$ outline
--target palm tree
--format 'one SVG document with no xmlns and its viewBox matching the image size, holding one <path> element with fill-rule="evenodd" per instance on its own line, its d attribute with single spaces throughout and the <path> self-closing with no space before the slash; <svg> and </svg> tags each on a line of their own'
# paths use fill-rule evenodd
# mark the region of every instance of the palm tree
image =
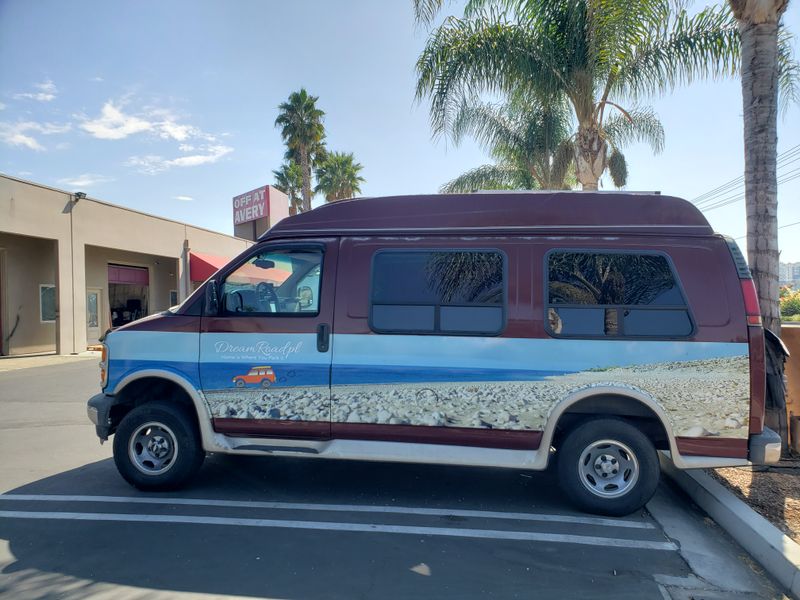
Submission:
<svg viewBox="0 0 800 600">
<path fill-rule="evenodd" d="M 568 101 L 577 123 L 574 145 L 576 176 L 583 189 L 597 189 L 599 179 L 610 163 L 622 168 L 622 160 L 609 149 L 609 113 L 615 113 L 616 124 L 628 121 L 628 135 L 648 135 L 637 129 L 634 114 L 649 110 L 635 108 L 636 100 L 701 77 L 718 77 L 735 73 L 739 39 L 734 18 L 724 7 L 707 8 L 692 17 L 673 0 L 471 0 L 464 19 L 450 17 L 434 30 L 417 62 L 417 98 L 431 97 L 431 123 L 436 134 L 449 130 L 457 107 L 482 92 L 497 94 L 521 93 L 538 96 L 549 102 Z M 414 0 L 419 20 L 430 22 L 443 0 Z M 624 108 L 623 101 L 634 102 L 634 108 Z"/>
<path fill-rule="evenodd" d="M 366 181 L 359 174 L 363 167 L 360 163 L 355 162 L 353 153 L 333 152 L 328 154 L 326 160 L 319 165 L 316 170 L 317 183 L 314 192 L 323 194 L 327 202 L 350 198 L 361 192 L 360 184 Z"/>
<path fill-rule="evenodd" d="M 445 193 L 469 192 L 478 189 L 568 189 L 574 181 L 574 143 L 570 134 L 572 125 L 568 105 L 564 102 L 552 102 L 545 104 L 530 101 L 519 94 L 514 94 L 506 104 L 496 105 L 488 103 L 462 104 L 449 126 L 449 134 L 455 144 L 459 144 L 465 135 L 472 135 L 497 162 L 493 165 L 485 165 L 469 171 L 444 185 L 440 190 Z M 650 108 L 630 112 L 627 118 L 615 114 L 605 123 L 604 134 L 609 143 L 608 169 L 615 186 L 624 187 L 627 177 L 627 164 L 619 147 L 633 140 L 647 141 L 656 153 L 662 151 L 664 135 L 663 128 Z"/>
<path fill-rule="evenodd" d="M 292 160 L 286 160 L 278 170 L 271 171 L 275 178 L 274 187 L 284 193 L 289 197 L 290 213 L 295 214 L 302 211 L 302 190 L 303 182 L 302 169 L 299 164 Z"/>
<path fill-rule="evenodd" d="M 747 221 L 747 241 L 748 261 L 758 293 L 764 326 L 780 335 L 778 226 L 777 219 L 777 123 L 779 78 L 783 75 L 786 82 L 792 84 L 792 69 L 797 77 L 797 64 L 788 64 L 781 70 L 779 46 L 779 22 L 788 2 L 784 0 L 729 0 L 741 37 L 742 88 L 743 102 L 745 166 L 745 198 Z"/>
<path fill-rule="evenodd" d="M 309 95 L 303 87 L 299 92 L 294 92 L 289 96 L 288 101 L 279 105 L 280 112 L 275 122 L 275 126 L 281 128 L 281 135 L 288 148 L 299 160 L 302 172 L 302 211 L 308 211 L 311 207 L 311 163 L 310 152 L 321 144 L 325 136 L 323 122 L 324 112 L 316 107 L 317 97 Z"/>
<path fill-rule="evenodd" d="M 463 103 L 450 124 L 449 135 L 455 145 L 460 144 L 466 136 L 474 137 L 481 147 L 495 159 L 495 164 L 484 165 L 470 170 L 445 185 L 439 190 L 444 193 L 460 193 L 473 191 L 477 189 L 563 189 L 572 158 L 569 115 L 562 104 L 544 106 L 526 101 L 522 96 L 516 96 L 503 104 L 493 104 L 485 102 Z"/>
</svg>

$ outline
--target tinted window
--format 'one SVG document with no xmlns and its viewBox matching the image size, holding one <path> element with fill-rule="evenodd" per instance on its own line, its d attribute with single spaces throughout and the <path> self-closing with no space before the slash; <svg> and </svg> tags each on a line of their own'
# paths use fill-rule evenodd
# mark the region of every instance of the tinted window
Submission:
<svg viewBox="0 0 800 600">
<path fill-rule="evenodd" d="M 591 336 L 629 336 L 676 337 L 691 335 L 692 324 L 682 293 L 668 261 L 664 256 L 650 254 L 556 251 L 548 255 L 547 323 L 551 332 L 558 335 Z"/>
<path fill-rule="evenodd" d="M 271 250 L 254 255 L 227 276 L 222 286 L 222 312 L 228 316 L 288 315 L 305 314 L 317 314 L 321 271 L 323 255 L 322 251 L 308 250 Z"/>
<path fill-rule="evenodd" d="M 384 332 L 495 334 L 503 328 L 505 287 L 503 255 L 498 252 L 474 251 L 384 251 L 376 254 L 373 263 L 371 295 L 371 325 L 374 330 Z"/>
</svg>

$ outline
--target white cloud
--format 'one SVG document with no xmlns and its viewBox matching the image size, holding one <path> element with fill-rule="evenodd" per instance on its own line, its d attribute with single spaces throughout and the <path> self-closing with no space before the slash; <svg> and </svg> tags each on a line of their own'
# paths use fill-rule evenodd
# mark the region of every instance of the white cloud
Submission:
<svg viewBox="0 0 800 600">
<path fill-rule="evenodd" d="M 58 90 L 54 83 L 50 79 L 32 86 L 39 91 L 37 92 L 28 92 L 13 94 L 14 99 L 29 99 L 44 102 L 48 102 L 53 100 L 56 98 Z"/>
<path fill-rule="evenodd" d="M 193 201 L 194 199 L 193 197 L 185 195 L 184 195 L 173 196 L 175 200 L 184 201 Z"/>
<path fill-rule="evenodd" d="M 0 122 L 0 140 L 8 145 L 26 147 L 32 150 L 41 151 L 45 149 L 31 133 L 37 133 L 45 135 L 52 135 L 68 132 L 71 128 L 70 124 L 39 123 L 37 122 L 28 121 L 14 123 L 4 122 Z"/>
<path fill-rule="evenodd" d="M 97 174 L 89 173 L 85 173 L 75 177 L 59 179 L 58 182 L 60 184 L 78 188 L 89 188 L 104 183 L 114 181 L 114 178 Z"/>
<path fill-rule="evenodd" d="M 30 171 L 18 171 L 17 174 L 20 177 L 28 177 L 34 174 Z"/>
<path fill-rule="evenodd" d="M 114 140 L 123 139 L 134 134 L 150 130 L 154 127 L 151 122 L 141 118 L 123 113 L 121 109 L 115 106 L 112 101 L 108 101 L 102 106 L 100 118 L 86 120 L 81 124 L 81 128 L 96 138 Z"/>
<path fill-rule="evenodd" d="M 232 147 L 221 145 L 209 145 L 201 148 L 200 153 L 178 157 L 179 158 L 167 159 L 158 155 L 132 156 L 125 164 L 132 167 L 137 168 L 140 172 L 148 174 L 155 174 L 163 172 L 175 167 L 191 167 L 214 163 L 233 151 Z"/>
<path fill-rule="evenodd" d="M 190 152 L 195 150 L 195 146 L 194 146 L 190 144 L 180 144 L 179 146 L 179 150 L 183 152 Z"/>
<path fill-rule="evenodd" d="M 204 154 L 189 155 L 173 159 L 169 162 L 171 166 L 196 166 L 216 162 L 223 157 L 233 151 L 233 148 L 222 145 L 212 145 L 204 148 Z"/>
<path fill-rule="evenodd" d="M 198 136 L 201 132 L 196 127 L 189 125 L 183 125 L 168 120 L 156 124 L 160 137 L 164 139 L 173 139 L 181 142 L 189 138 Z"/>
<path fill-rule="evenodd" d="M 4 103 L 0 102 L 0 110 L 4 110 L 6 107 L 6 105 Z"/>
<path fill-rule="evenodd" d="M 179 118 L 167 109 L 148 107 L 135 113 L 128 114 L 123 109 L 125 102 L 116 102 L 109 99 L 102 107 L 100 116 L 93 119 L 82 117 L 83 121 L 81 128 L 96 138 L 114 140 L 127 138 L 132 135 L 147 132 L 153 133 L 162 139 L 183 142 L 193 139 L 200 139 L 212 143 L 217 140 L 215 136 L 205 133 L 196 126 L 179 122 Z M 190 151 L 194 148 L 188 143 L 180 147 L 181 151 Z"/>
<path fill-rule="evenodd" d="M 103 82 L 105 81 L 103 77 L 99 76 L 97 76 L 90 78 L 89 81 L 96 82 Z"/>
</svg>

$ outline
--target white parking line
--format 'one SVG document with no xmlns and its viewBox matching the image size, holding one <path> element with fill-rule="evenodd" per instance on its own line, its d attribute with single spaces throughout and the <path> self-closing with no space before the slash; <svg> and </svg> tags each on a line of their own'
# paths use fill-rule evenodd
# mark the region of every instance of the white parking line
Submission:
<svg viewBox="0 0 800 600">
<path fill-rule="evenodd" d="M 368 524 L 239 518 L 198 516 L 69 512 L 0 511 L 0 518 L 21 519 L 65 520 L 211 525 L 276 528 L 355 532 L 399 534 L 524 541 L 574 544 L 644 550 L 677 551 L 677 546 L 671 542 L 649 541 L 548 533 L 451 528 L 406 526 L 383 524 Z"/>
<path fill-rule="evenodd" d="M 152 504 L 266 509 L 329 512 L 378 513 L 391 514 L 464 517 L 562 523 L 644 529 L 656 528 L 652 523 L 641 521 L 582 516 L 452 509 L 445 509 L 387 506 L 323 504 L 248 501 L 183 498 L 108 496 L 68 495 L 6 494 L 0 496 L 0 500 L 60 502 L 83 502 L 137 504 Z"/>
</svg>

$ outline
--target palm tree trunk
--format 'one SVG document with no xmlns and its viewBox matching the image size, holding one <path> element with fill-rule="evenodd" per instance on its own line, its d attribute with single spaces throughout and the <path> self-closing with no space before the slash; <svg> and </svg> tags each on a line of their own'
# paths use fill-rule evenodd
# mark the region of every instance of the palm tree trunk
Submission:
<svg viewBox="0 0 800 600">
<path fill-rule="evenodd" d="M 756 285 L 764 326 L 780 336 L 779 287 L 779 260 L 777 214 L 777 101 L 779 70 L 777 59 L 778 22 L 787 4 L 786 0 L 729 0 L 739 26 L 741 41 L 745 167 L 745 190 L 747 225 L 748 262 Z M 765 424 L 779 433 L 782 440 L 782 451 L 786 452 L 788 436 L 785 406 L 768 388 L 765 416 Z M 783 361 L 769 360 L 766 372 L 783 382 Z M 777 393 L 782 397 L 783 386 L 779 384 Z"/>
<path fill-rule="evenodd" d="M 311 209 L 311 176 L 310 163 L 307 149 L 303 147 L 300 150 L 300 154 L 302 174 L 302 196 L 303 200 L 302 204 L 304 213 Z"/>
<path fill-rule="evenodd" d="M 781 0 L 770 2 L 748 0 L 742 3 L 731 2 L 738 19 L 741 37 L 745 164 L 745 184 L 748 260 L 758 293 L 764 326 L 780 335 L 779 290 L 779 254 L 778 245 L 776 156 L 777 152 L 777 97 L 779 69 L 777 59 L 778 24 Z M 741 4 L 739 12 L 734 4 Z M 765 5 L 770 5 L 764 12 Z"/>
<path fill-rule="evenodd" d="M 607 144 L 600 134 L 597 124 L 593 122 L 580 124 L 576 138 L 575 148 L 576 170 L 576 177 L 584 190 L 597 190 L 599 180 L 606 166 Z"/>
</svg>

